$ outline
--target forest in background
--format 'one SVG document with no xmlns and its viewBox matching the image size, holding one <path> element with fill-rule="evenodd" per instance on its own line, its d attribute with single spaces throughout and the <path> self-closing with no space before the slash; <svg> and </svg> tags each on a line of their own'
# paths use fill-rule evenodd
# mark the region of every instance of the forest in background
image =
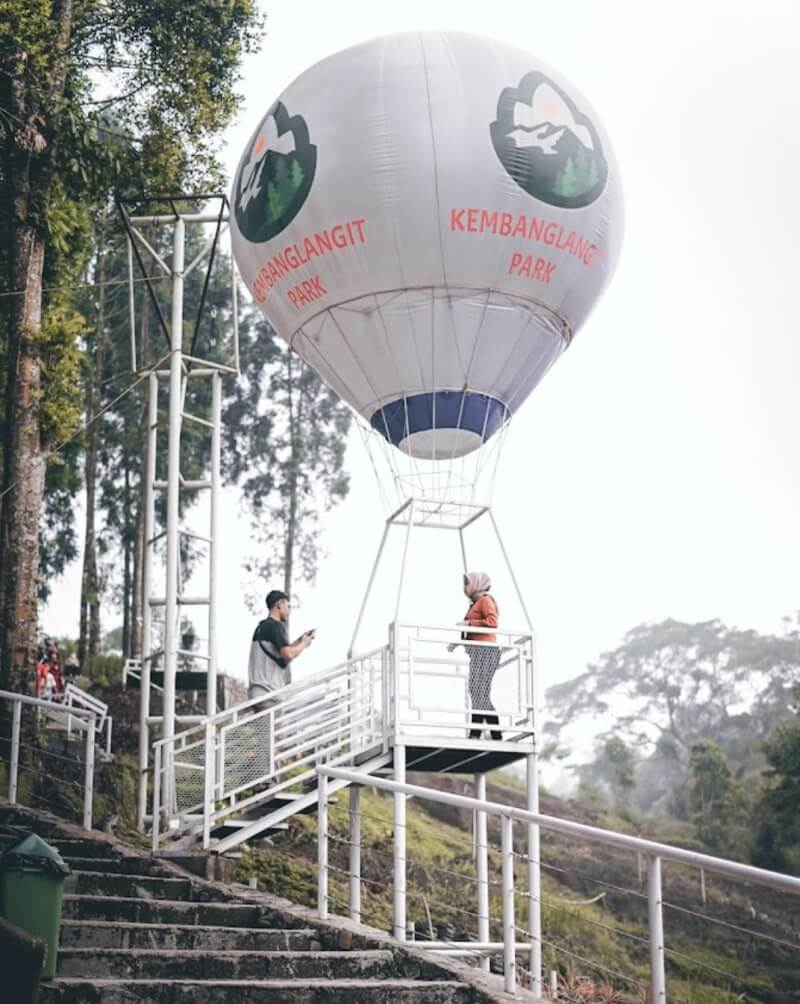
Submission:
<svg viewBox="0 0 800 1004">
<path fill-rule="evenodd" d="M 800 617 L 785 618 L 782 633 L 773 635 L 729 627 L 718 620 L 694 624 L 669 620 L 632 629 L 617 648 L 606 653 L 577 677 L 547 690 L 544 756 L 574 776 L 578 803 L 590 809 L 607 809 L 625 817 L 635 827 L 659 826 L 675 842 L 760 866 L 800 874 Z M 595 736 L 592 757 L 577 764 L 573 746 L 578 736 Z"/>
<path fill-rule="evenodd" d="M 4 401 L 0 429 L 0 689 L 31 689 L 37 646 L 48 626 L 39 623 L 39 606 L 70 561 L 82 561 L 78 654 L 82 664 L 101 657 L 103 632 L 122 621 L 121 651 L 133 656 L 141 652 L 142 488 L 146 371 L 169 351 L 158 315 L 167 316 L 168 283 L 155 280 L 156 298 L 149 299 L 140 273 L 136 275 L 137 365 L 130 361 L 126 248 L 117 200 L 124 199 L 129 211 L 168 212 L 197 205 L 159 200 L 158 196 L 225 191 L 219 136 L 236 115 L 241 60 L 261 42 L 264 25 L 254 0 L 202 1 L 188 5 L 130 0 L 112 4 L 8 0 L 0 14 L 0 390 Z M 313 579 L 319 554 L 319 515 L 345 495 L 349 486 L 342 461 L 350 414 L 246 306 L 240 319 L 242 379 L 225 385 L 225 481 L 237 486 L 253 524 L 253 576 L 281 577 L 286 588 Z M 225 255 L 217 254 L 200 326 L 192 328 L 203 294 L 202 269 L 187 281 L 184 337 L 202 353 L 230 357 L 231 319 Z M 187 430 L 181 461 L 186 478 L 205 467 L 208 439 Z M 168 226 L 146 235 L 165 262 L 171 259 Z M 207 413 L 209 402 L 193 386 L 191 406 L 199 416 Z M 183 547 L 184 579 L 203 554 Z M 187 250 L 187 262 L 206 238 L 198 233 Z M 77 512 L 85 515 L 85 531 L 79 540 Z"/>
</svg>

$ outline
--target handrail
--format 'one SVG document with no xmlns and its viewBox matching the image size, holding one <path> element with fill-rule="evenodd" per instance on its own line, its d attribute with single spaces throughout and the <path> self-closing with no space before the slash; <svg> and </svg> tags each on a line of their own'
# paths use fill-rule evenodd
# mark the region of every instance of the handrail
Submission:
<svg viewBox="0 0 800 1004">
<path fill-rule="evenodd" d="M 21 703 L 41 707 L 68 715 L 91 718 L 97 718 L 96 712 L 82 709 L 64 707 L 58 702 L 45 700 L 38 698 L 33 698 L 19 693 L 0 690 L 0 699 L 7 699 L 13 701 L 17 701 Z"/>
<path fill-rule="evenodd" d="M 264 696 L 250 699 L 225 710 L 218 712 L 213 716 L 203 716 L 197 725 L 176 734 L 170 739 L 155 740 L 152 745 L 162 747 L 208 725 L 215 725 L 234 716 L 240 716 L 245 712 L 261 704 L 272 704 L 300 692 L 308 694 L 311 690 L 344 671 L 354 663 L 363 661 L 374 657 L 384 650 L 386 646 L 380 646 L 320 672 L 293 682 Z"/>
<path fill-rule="evenodd" d="M 22 734 L 21 725 L 22 709 L 25 705 L 44 709 L 51 715 L 55 713 L 65 717 L 69 728 L 70 718 L 85 719 L 80 726 L 85 730 L 85 740 L 83 822 L 83 827 L 88 830 L 92 829 L 95 751 L 95 729 L 97 714 L 91 710 L 65 706 L 57 702 L 33 698 L 23 694 L 1 690 L 0 700 L 8 700 L 13 704 L 11 744 L 8 777 L 8 801 L 14 805 L 17 800 L 21 740 Z"/>
<path fill-rule="evenodd" d="M 647 857 L 648 938 L 650 962 L 650 1000 L 655 1004 L 667 1004 L 666 959 L 667 950 L 664 932 L 661 863 L 667 861 L 690 866 L 785 892 L 800 894 L 799 878 L 632 836 L 499 803 L 377 777 L 368 772 L 321 764 L 316 767 L 318 778 L 318 912 L 321 919 L 328 917 L 329 826 L 327 802 L 330 782 L 352 785 L 351 792 L 360 787 L 370 787 L 392 793 L 395 798 L 394 902 L 395 914 L 395 936 L 402 940 L 405 930 L 406 862 L 405 815 L 401 813 L 402 826 L 398 827 L 397 802 L 403 803 L 407 798 L 425 799 L 472 812 L 476 821 L 490 814 L 500 817 L 502 840 L 502 942 L 489 944 L 485 939 L 488 932 L 488 901 L 478 908 L 479 942 L 490 952 L 497 946 L 503 953 L 504 989 L 513 996 L 517 993 L 516 956 L 518 949 L 516 941 L 514 858 L 513 823 L 517 821 L 527 824 L 529 839 L 532 828 L 548 830 L 643 854 Z M 357 798 L 350 825 L 350 900 L 350 915 L 360 918 L 360 823 Z M 530 931 L 524 931 L 531 954 L 531 985 L 535 992 L 541 991 L 541 930 L 533 925 Z M 444 942 L 431 948 L 461 955 L 476 950 L 469 945 Z M 540 898 L 533 885 L 530 867 L 532 862 L 529 842 L 528 857 L 528 891 L 520 894 L 538 905 Z M 479 897 L 481 881 L 486 884 L 485 866 L 482 880 L 479 867 Z M 482 917 L 484 922 L 482 938 L 480 927 Z M 483 840 L 487 837 L 484 821 Z"/>
<path fill-rule="evenodd" d="M 795 877 L 685 849 L 637 837 L 497 803 L 414 785 L 404 784 L 370 775 L 367 781 L 363 773 L 320 765 L 316 771 L 327 776 L 359 784 L 365 784 L 394 793 L 399 792 L 469 810 L 507 816 L 521 822 L 536 824 L 542 828 L 646 854 L 715 872 L 771 888 L 800 894 L 800 878 Z"/>
</svg>

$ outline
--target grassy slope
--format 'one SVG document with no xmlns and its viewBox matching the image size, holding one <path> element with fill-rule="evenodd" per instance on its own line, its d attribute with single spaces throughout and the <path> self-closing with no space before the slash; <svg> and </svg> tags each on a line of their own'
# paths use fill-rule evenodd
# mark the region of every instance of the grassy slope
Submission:
<svg viewBox="0 0 800 1004">
<path fill-rule="evenodd" d="M 724 1004 L 739 1000 L 778 1002 L 800 999 L 800 943 L 790 930 L 790 904 L 786 898 L 756 893 L 748 898 L 742 889 L 707 876 L 707 905 L 702 907 L 698 873 L 671 865 L 664 872 L 664 901 L 694 912 L 666 908 L 667 946 L 674 951 L 667 962 L 671 999 L 700 1004 Z M 577 987 L 579 975 L 623 992 L 622 1000 L 642 1000 L 637 984 L 647 983 L 647 903 L 640 886 L 637 862 L 626 855 L 573 840 L 542 836 L 544 957 L 546 970 L 557 968 Z M 446 806 L 408 802 L 408 917 L 417 923 L 418 937 L 428 937 L 428 916 L 438 936 L 461 940 L 476 932 L 474 872 L 469 818 Z M 316 820 L 310 816 L 293 819 L 289 831 L 273 838 L 273 845 L 246 851 L 238 867 L 241 878 L 258 877 L 260 887 L 310 906 L 316 903 Z M 391 928 L 392 799 L 366 790 L 362 795 L 362 908 L 365 921 L 384 930 Z M 331 813 L 333 869 L 347 869 L 347 796 L 341 792 Z M 571 804 L 545 796 L 541 811 L 616 829 L 632 829 L 624 820 L 583 812 Z M 506 773 L 491 777 L 488 798 L 523 806 L 524 787 Z M 797 948 L 762 947 L 745 934 L 708 922 L 711 917 L 795 942 Z M 346 913 L 347 877 L 333 870 L 330 883 L 333 910 Z M 468 778 L 427 776 L 409 780 L 470 793 Z M 491 886 L 492 939 L 503 937 L 495 919 L 502 915 L 498 884 Z M 490 881 L 498 883 L 500 874 L 499 853 L 490 853 Z M 526 900 L 518 898 L 517 925 L 527 927 Z M 752 921 L 750 907 L 773 918 L 771 923 Z M 517 861 L 517 888 L 522 890 L 525 860 Z M 523 828 L 517 827 L 516 850 L 525 853 Z M 499 829 L 490 823 L 490 845 L 499 846 Z M 576 903 L 602 894 L 602 899 L 592 904 Z M 582 992 L 592 998 L 586 982 Z"/>
</svg>

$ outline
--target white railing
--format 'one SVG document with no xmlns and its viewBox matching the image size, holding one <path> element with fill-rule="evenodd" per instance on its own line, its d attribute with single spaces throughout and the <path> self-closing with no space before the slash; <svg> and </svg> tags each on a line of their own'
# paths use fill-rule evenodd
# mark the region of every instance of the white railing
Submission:
<svg viewBox="0 0 800 1004">
<path fill-rule="evenodd" d="M 296 798 L 295 788 L 310 783 L 315 786 L 317 764 L 350 762 L 357 753 L 382 746 L 386 732 L 381 714 L 387 674 L 387 649 L 378 649 L 326 671 L 215 715 L 171 738 L 154 742 L 154 796 L 152 841 L 154 850 L 171 833 L 200 829 L 204 846 L 209 847 L 212 829 L 231 817 L 250 812 L 275 800 Z"/>
<path fill-rule="evenodd" d="M 95 697 L 72 683 L 68 683 L 64 691 L 62 706 L 68 710 L 80 708 L 85 711 L 92 711 L 95 715 L 95 730 L 98 736 L 102 736 L 103 731 L 105 731 L 105 753 L 110 756 L 111 750 L 113 719 L 108 714 L 108 704 Z M 72 715 L 68 714 L 67 719 L 67 733 L 71 738 L 72 732 Z"/>
<path fill-rule="evenodd" d="M 390 628 L 390 649 L 393 669 L 392 694 L 394 736 L 420 740 L 464 738 L 469 731 L 501 732 L 504 743 L 515 742 L 531 745 L 534 732 L 534 712 L 533 639 L 529 633 L 486 628 L 414 625 L 399 623 Z M 472 699 L 470 679 L 473 689 L 482 674 L 492 678 L 491 708 L 482 707 Z M 497 724 L 471 721 L 473 716 L 498 718 Z M 493 643 L 480 640 L 485 635 L 497 637 Z M 466 630 L 474 639 L 468 642 L 463 636 Z"/>
<path fill-rule="evenodd" d="M 8 779 L 8 802 L 16 804 L 20 795 L 19 774 L 22 757 L 21 750 L 28 749 L 31 753 L 48 759 L 47 765 L 48 775 L 62 784 L 77 784 L 67 776 L 59 777 L 58 764 L 64 762 L 71 766 L 77 761 L 48 750 L 38 741 L 42 718 L 58 722 L 66 732 L 69 727 L 83 732 L 85 737 L 85 753 L 82 790 L 83 794 L 83 828 L 92 830 L 92 819 L 95 755 L 96 716 L 94 711 L 75 707 L 67 708 L 53 701 L 47 701 L 12 692 L 0 691 L 0 699 L 12 706 L 12 727 Z M 24 733 L 34 741 L 23 743 L 22 715 L 24 708 L 33 709 L 37 720 Z"/>
<path fill-rule="evenodd" d="M 527 857 L 514 852 L 514 822 L 591 842 L 622 849 L 647 858 L 648 935 L 651 1003 L 660 1004 L 667 1002 L 666 957 L 668 953 L 663 925 L 662 862 L 670 862 L 800 896 L 800 879 L 728 860 L 497 803 L 376 777 L 368 773 L 325 765 L 317 768 L 320 778 L 318 790 L 318 910 L 321 919 L 326 919 L 331 908 L 328 888 L 329 872 L 328 783 L 349 783 L 353 792 L 360 786 L 370 787 L 404 797 L 438 802 L 480 815 L 490 815 L 499 818 L 501 824 L 502 896 L 502 942 L 492 942 L 484 937 L 475 942 L 422 942 L 422 947 L 465 956 L 502 953 L 505 990 L 514 995 L 517 990 L 516 954 L 521 950 L 516 937 L 521 932 L 525 939 L 524 950 L 539 961 L 544 934 L 540 934 L 535 945 L 532 932 L 517 925 L 514 900 L 520 895 L 530 903 L 535 897 L 530 885 L 520 893 L 515 884 L 515 859 Z M 350 864 L 349 874 L 350 917 L 360 916 L 360 818 L 357 810 L 350 813 Z M 398 898 L 406 899 L 406 857 L 405 853 L 394 857 L 393 893 L 396 907 Z M 541 967 L 531 962 L 531 988 L 540 996 L 542 988 Z M 487 886 L 478 896 L 488 912 L 488 876 L 484 872 L 476 881 Z M 526 869 L 529 882 L 531 873 Z"/>
<path fill-rule="evenodd" d="M 142 675 L 142 660 L 138 658 L 129 658 L 124 661 L 122 672 L 122 686 L 127 687 L 129 678 L 137 681 L 141 687 Z M 164 688 L 151 681 L 150 685 L 151 689 L 162 694 Z"/>
<path fill-rule="evenodd" d="M 355 756 L 369 750 L 386 753 L 395 742 L 447 745 L 455 739 L 464 743 L 473 726 L 472 715 L 496 713 L 499 723 L 474 726 L 502 733 L 504 745 L 515 743 L 526 752 L 533 750 L 533 664 L 531 636 L 513 632 L 471 628 L 470 634 L 496 634 L 497 644 L 463 640 L 463 628 L 392 624 L 389 645 L 355 657 L 331 669 L 209 717 L 170 738 L 154 742 L 152 844 L 156 850 L 167 837 L 193 831 L 201 832 L 204 847 L 210 846 L 212 830 L 238 814 L 253 815 L 259 808 L 296 794 L 297 786 L 315 786 L 318 764 L 352 763 Z M 470 702 L 470 674 L 487 655 L 494 675 L 493 699 L 497 709 L 473 707 Z M 251 830 L 241 830 L 242 841 L 255 831 Z"/>
</svg>

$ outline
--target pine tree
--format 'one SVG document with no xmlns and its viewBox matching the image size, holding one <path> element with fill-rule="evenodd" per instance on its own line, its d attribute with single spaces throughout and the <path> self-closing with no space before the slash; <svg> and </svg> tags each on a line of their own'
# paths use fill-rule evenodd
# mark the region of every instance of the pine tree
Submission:
<svg viewBox="0 0 800 1004">
<path fill-rule="evenodd" d="M 570 155 L 568 157 L 564 167 L 557 177 L 553 187 L 554 194 L 558 195 L 564 198 L 569 198 L 575 196 L 578 192 L 577 179 L 575 165 Z"/>
<path fill-rule="evenodd" d="M 291 172 L 291 180 L 295 193 L 299 190 L 302 184 L 304 177 L 304 173 L 300 165 L 299 161 L 295 159 L 293 162 Z"/>
</svg>

